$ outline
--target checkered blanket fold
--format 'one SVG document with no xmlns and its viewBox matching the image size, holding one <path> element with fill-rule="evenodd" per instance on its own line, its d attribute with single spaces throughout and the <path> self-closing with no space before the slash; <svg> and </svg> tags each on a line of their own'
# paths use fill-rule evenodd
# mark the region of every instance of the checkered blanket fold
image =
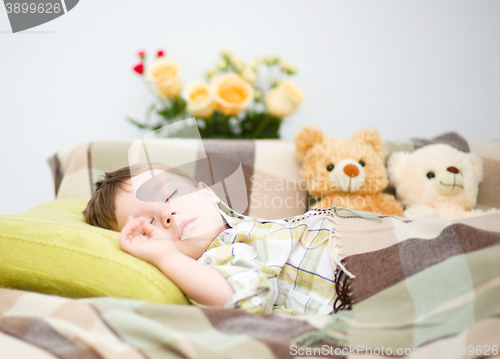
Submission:
<svg viewBox="0 0 500 359">
<path fill-rule="evenodd" d="M 472 358 L 497 357 L 500 343 L 500 215 L 494 214 L 453 222 L 431 218 L 411 222 L 393 217 L 384 217 L 382 223 L 347 215 L 338 227 L 343 246 L 344 264 L 356 276 L 349 282 L 354 307 L 329 316 L 257 315 L 229 309 L 211 309 L 188 306 L 157 304 L 135 300 L 110 298 L 73 299 L 4 288 L 0 288 L 0 357 L 13 358 L 286 358 L 307 356 L 345 358 L 360 356 L 368 358 L 380 355 L 413 358 Z"/>
</svg>

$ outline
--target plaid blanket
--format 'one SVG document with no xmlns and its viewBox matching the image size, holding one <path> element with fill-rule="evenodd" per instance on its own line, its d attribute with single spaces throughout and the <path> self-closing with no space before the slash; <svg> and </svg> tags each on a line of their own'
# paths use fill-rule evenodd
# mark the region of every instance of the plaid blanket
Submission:
<svg viewBox="0 0 500 359">
<path fill-rule="evenodd" d="M 500 215 L 494 214 L 453 222 L 431 218 L 411 222 L 393 217 L 384 217 L 382 224 L 350 215 L 342 220 L 350 225 L 339 226 L 339 235 L 343 243 L 343 255 L 346 267 L 357 276 L 348 282 L 354 308 L 329 316 L 255 315 L 236 310 L 160 304 L 125 299 L 109 298 L 74 299 L 0 288 L 0 357 L 5 358 L 278 358 L 307 357 L 344 358 L 358 357 L 371 358 L 379 355 L 412 358 L 482 358 L 497 357 L 500 344 Z"/>
<path fill-rule="evenodd" d="M 439 348 L 440 356 L 452 343 L 462 348 L 475 344 L 478 336 L 483 336 L 483 345 L 489 344 L 490 352 L 493 344 L 500 344 L 500 215 L 495 214 L 453 222 L 435 218 L 410 221 L 395 217 L 384 217 L 382 223 L 371 221 L 354 216 L 346 216 L 338 226 L 338 235 L 342 241 L 342 252 L 346 268 L 357 276 L 350 280 L 349 290 L 353 303 L 353 310 L 336 313 L 328 327 L 344 334 L 339 343 L 350 347 L 388 349 L 393 353 L 408 348 Z"/>
</svg>

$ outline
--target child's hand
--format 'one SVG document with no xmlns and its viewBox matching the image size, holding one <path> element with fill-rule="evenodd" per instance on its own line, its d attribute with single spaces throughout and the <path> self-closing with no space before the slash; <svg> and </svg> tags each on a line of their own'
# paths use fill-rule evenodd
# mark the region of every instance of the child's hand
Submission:
<svg viewBox="0 0 500 359">
<path fill-rule="evenodd" d="M 143 217 L 137 218 L 129 217 L 126 224 L 121 231 L 119 238 L 119 245 L 124 251 L 138 258 L 146 261 L 154 265 L 158 264 L 162 257 L 174 251 L 177 252 L 178 250 L 173 241 L 165 236 L 163 232 L 154 226 L 146 222 Z"/>
</svg>

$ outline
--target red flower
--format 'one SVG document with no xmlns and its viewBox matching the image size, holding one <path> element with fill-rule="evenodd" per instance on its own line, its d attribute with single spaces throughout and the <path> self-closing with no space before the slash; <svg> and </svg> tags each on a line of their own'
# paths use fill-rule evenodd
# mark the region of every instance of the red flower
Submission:
<svg viewBox="0 0 500 359">
<path fill-rule="evenodd" d="M 163 50 L 159 50 L 157 53 L 157 58 L 159 58 L 164 56 L 164 52 Z"/>
<path fill-rule="evenodd" d="M 140 51 L 139 53 L 138 51 L 138 55 L 143 61 L 145 57 L 145 51 Z"/>
<path fill-rule="evenodd" d="M 144 67 L 143 63 L 140 63 L 138 64 L 132 69 L 136 72 L 141 75 L 142 75 L 144 71 Z"/>
</svg>

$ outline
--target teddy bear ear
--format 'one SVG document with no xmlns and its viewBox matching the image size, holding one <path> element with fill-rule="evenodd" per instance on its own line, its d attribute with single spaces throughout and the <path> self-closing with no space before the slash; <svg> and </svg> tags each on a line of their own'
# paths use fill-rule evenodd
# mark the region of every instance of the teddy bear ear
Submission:
<svg viewBox="0 0 500 359">
<path fill-rule="evenodd" d="M 478 183 L 482 181 L 484 176 L 483 167 L 483 160 L 478 156 L 474 154 L 470 153 L 469 152 L 468 157 L 472 164 L 478 180 Z"/>
<path fill-rule="evenodd" d="M 374 128 L 368 128 L 366 129 L 361 129 L 356 131 L 352 137 L 352 139 L 356 141 L 361 143 L 365 143 L 371 145 L 380 158 L 385 159 L 388 153 L 385 147 L 385 145 L 379 134 L 378 130 Z"/>
<path fill-rule="evenodd" d="M 402 177 L 402 172 L 405 165 L 410 155 L 408 152 L 394 152 L 389 158 L 387 165 L 387 171 L 390 183 L 392 186 L 396 187 L 400 184 Z"/>
<path fill-rule="evenodd" d="M 302 126 L 300 131 L 296 134 L 294 139 L 296 148 L 297 154 L 300 160 L 303 160 L 307 153 L 315 144 L 323 142 L 324 135 L 321 130 L 317 128 L 313 125 L 305 125 L 307 126 Z"/>
</svg>

